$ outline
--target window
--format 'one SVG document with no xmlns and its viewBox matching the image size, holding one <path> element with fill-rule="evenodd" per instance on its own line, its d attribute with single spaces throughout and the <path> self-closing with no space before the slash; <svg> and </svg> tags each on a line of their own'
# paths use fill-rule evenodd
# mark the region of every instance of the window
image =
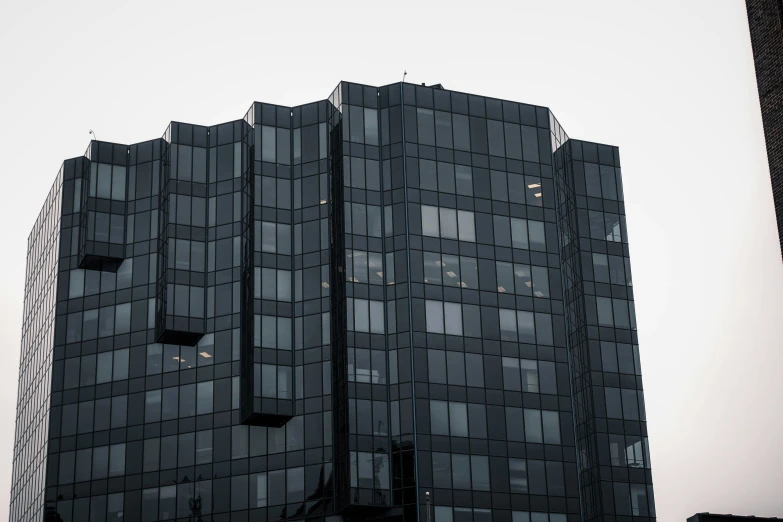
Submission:
<svg viewBox="0 0 783 522">
<path fill-rule="evenodd" d="M 448 383 L 452 385 L 458 385 L 465 386 L 465 371 L 464 356 L 462 353 L 454 352 L 446 352 L 446 360 L 448 376 Z"/>
<path fill-rule="evenodd" d="M 620 394 L 620 389 L 611 387 L 604 388 L 606 403 L 607 418 L 621 419 L 623 418 Z"/>
<path fill-rule="evenodd" d="M 422 224 L 422 232 L 424 236 L 439 237 L 440 233 L 437 207 L 423 205 L 421 206 Z"/>
<path fill-rule="evenodd" d="M 512 458 L 508 459 L 509 469 L 510 489 L 512 493 L 528 493 L 528 483 L 526 459 L 521 459 Z"/>
<path fill-rule="evenodd" d="M 447 239 L 458 239 L 461 241 L 476 242 L 474 213 L 469 211 L 457 211 L 453 209 L 425 205 L 421 205 L 422 229 L 422 234 L 426 236 L 435 237 L 441 237 Z"/>
<path fill-rule="evenodd" d="M 465 403 L 449 402 L 449 427 L 451 436 L 464 437 L 468 437 L 468 422 L 466 405 Z"/>
<path fill-rule="evenodd" d="M 471 455 L 470 459 L 471 461 L 471 476 L 473 488 L 474 490 L 483 491 L 490 491 L 490 481 L 488 460 L 488 456 Z"/>
<path fill-rule="evenodd" d="M 530 249 L 543 252 L 546 251 L 546 244 L 544 228 L 544 223 L 536 221 L 528 220 L 528 229 L 529 233 Z"/>
<path fill-rule="evenodd" d="M 459 241 L 476 242 L 474 215 L 473 212 L 459 210 L 458 212 L 459 230 Z"/>
<path fill-rule="evenodd" d="M 360 332 L 365 332 L 377 334 L 383 334 L 385 330 L 384 323 L 384 307 L 382 301 L 348 298 L 347 301 L 348 329 Z"/>
<path fill-rule="evenodd" d="M 529 247 L 527 224 L 527 220 L 516 218 L 511 218 L 511 225 L 512 247 L 520 249 L 528 249 Z"/>
<path fill-rule="evenodd" d="M 452 475 L 453 489 L 470 490 L 471 488 L 470 455 L 452 454 Z"/>
<path fill-rule="evenodd" d="M 542 443 L 543 441 L 541 423 L 541 410 L 529 409 L 525 408 L 524 411 L 525 437 L 526 441 L 532 443 Z"/>
<path fill-rule="evenodd" d="M 446 356 L 446 352 L 439 350 L 428 350 L 428 368 L 429 382 L 443 384 L 447 384 Z"/>
<path fill-rule="evenodd" d="M 614 490 L 615 510 L 618 515 L 629 516 L 632 514 L 629 490 L 629 483 L 613 482 Z"/>
<path fill-rule="evenodd" d="M 588 210 L 590 233 L 590 238 L 614 242 L 622 242 L 620 216 L 616 214 L 606 213 Z"/>
<path fill-rule="evenodd" d="M 390 471 L 388 454 L 350 451 L 351 480 L 351 486 L 371 489 L 390 490 L 390 480 L 389 475 Z"/>
<path fill-rule="evenodd" d="M 517 325 L 515 310 L 499 309 L 500 335 L 501 340 L 517 342 Z"/>
<path fill-rule="evenodd" d="M 427 300 L 425 301 L 426 317 L 426 326 L 427 332 L 451 335 L 463 335 L 462 322 L 462 304 L 456 303 Z"/>
<path fill-rule="evenodd" d="M 288 468 L 286 471 L 287 493 L 287 503 L 303 502 L 304 498 L 304 467 L 297 467 L 295 468 Z"/>
<path fill-rule="evenodd" d="M 443 279 L 442 278 L 441 256 L 439 253 L 427 252 L 423 252 L 424 274 L 424 282 L 431 284 L 442 284 Z"/>
<path fill-rule="evenodd" d="M 476 258 L 460 256 L 460 278 L 461 276 L 460 286 L 464 288 L 473 289 L 478 289 L 478 267 Z"/>
<path fill-rule="evenodd" d="M 544 313 L 498 309 L 500 333 L 501 340 L 512 341 L 516 341 L 533 344 L 534 343 L 552 345 L 552 334 L 551 315 Z"/>
<path fill-rule="evenodd" d="M 359 283 L 368 283 L 376 285 L 383 285 L 383 270 L 382 253 L 368 252 L 357 250 L 346 249 L 346 280 Z"/>
<path fill-rule="evenodd" d="M 539 393 L 540 390 L 539 385 L 539 379 L 536 361 L 532 360 L 522 359 L 520 361 L 520 366 L 522 378 L 522 390 L 526 392 L 535 393 Z"/>
<path fill-rule="evenodd" d="M 501 293 L 515 293 L 515 286 L 514 279 L 513 264 L 511 263 L 496 261 L 497 291 Z"/>
<path fill-rule="evenodd" d="M 469 428 L 468 406 L 479 406 L 477 405 L 468 405 L 462 402 L 442 401 L 432 400 L 430 403 L 430 413 L 431 433 L 434 435 L 440 435 L 458 437 L 469 437 L 469 431 L 471 437 L 481 436 L 483 432 L 485 439 L 486 427 L 486 422 L 482 411 L 476 410 L 472 410 L 470 418 L 476 420 L 475 433 L 473 424 L 471 423 Z"/>
<path fill-rule="evenodd" d="M 612 310 L 612 298 L 596 297 L 596 303 L 598 315 L 598 324 L 601 326 L 614 327 L 614 322 Z"/>
<path fill-rule="evenodd" d="M 555 411 L 542 411 L 541 413 L 543 425 L 543 435 L 544 443 L 549 444 L 561 444 L 559 421 L 559 414 Z"/>
<path fill-rule="evenodd" d="M 471 167 L 460 165 L 455 165 L 455 174 L 456 190 L 457 194 L 472 197 L 473 195 L 473 188 L 472 171 Z"/>
<path fill-rule="evenodd" d="M 365 143 L 369 145 L 378 145 L 378 118 L 376 109 L 364 108 L 365 139 Z"/>
<path fill-rule="evenodd" d="M 286 350 L 291 350 L 291 319 L 287 317 L 281 317 L 261 315 L 255 315 L 254 320 L 254 345 L 258 347 Z"/>
<path fill-rule="evenodd" d="M 291 272 L 286 270 L 280 270 L 268 268 L 263 268 L 255 267 L 256 275 L 260 281 L 260 298 L 270 300 L 291 301 Z"/>
<path fill-rule="evenodd" d="M 448 402 L 431 400 L 430 403 L 430 411 L 431 433 L 434 435 L 449 435 L 448 406 Z"/>
<path fill-rule="evenodd" d="M 255 221 L 255 249 L 258 251 L 287 255 L 291 255 L 291 229 L 290 225 L 269 222 Z"/>
<path fill-rule="evenodd" d="M 609 266 L 609 280 L 612 284 L 621 285 L 626 285 L 625 268 L 625 264 L 624 259 L 628 259 L 617 256 L 612 256 L 608 256 Z"/>
<path fill-rule="evenodd" d="M 549 282 L 548 271 L 547 267 L 533 266 L 531 267 L 532 273 L 532 285 L 533 295 L 537 297 L 550 297 L 549 288 Z"/>
<path fill-rule="evenodd" d="M 596 282 L 607 283 L 610 281 L 609 274 L 608 260 L 606 254 L 592 253 L 592 257 L 594 273 L 594 278 Z"/>
<path fill-rule="evenodd" d="M 456 239 L 459 237 L 457 223 L 457 213 L 454 209 L 444 208 L 439 208 L 440 226 L 440 237 L 448 239 Z"/>
<path fill-rule="evenodd" d="M 500 171 L 492 170 L 490 173 L 490 184 L 492 199 L 503 201 L 508 201 L 509 192 L 507 178 L 507 173 Z"/>
<path fill-rule="evenodd" d="M 515 391 L 521 391 L 521 386 L 519 366 L 519 359 L 508 357 L 502 357 L 503 379 L 503 389 Z"/>
<path fill-rule="evenodd" d="M 433 485 L 437 488 L 451 488 L 452 481 L 451 460 L 451 455 L 447 453 L 432 452 L 433 479 Z"/>
<path fill-rule="evenodd" d="M 468 387 L 484 387 L 483 357 L 479 354 L 466 353 L 465 356 L 466 379 Z"/>
<path fill-rule="evenodd" d="M 348 378 L 349 382 L 380 384 L 386 383 L 386 368 L 384 354 L 383 352 L 376 350 L 361 349 L 349 347 L 347 351 L 348 357 Z"/>
<path fill-rule="evenodd" d="M 647 486 L 644 484 L 630 484 L 631 506 L 631 511 L 633 516 L 646 516 L 655 515 L 651 512 L 654 508 L 651 505 L 651 499 L 648 501 L 647 492 Z"/>
</svg>

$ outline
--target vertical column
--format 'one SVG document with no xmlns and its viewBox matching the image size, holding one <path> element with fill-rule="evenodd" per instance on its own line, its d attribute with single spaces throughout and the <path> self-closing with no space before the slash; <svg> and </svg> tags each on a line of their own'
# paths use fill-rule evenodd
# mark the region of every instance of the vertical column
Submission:
<svg viewBox="0 0 783 522">
<path fill-rule="evenodd" d="M 125 277 L 123 285 L 142 287 L 133 291 L 133 314 L 139 330 L 132 333 L 131 343 L 135 346 L 156 342 L 156 330 L 157 297 L 159 293 L 159 254 L 161 250 L 161 213 L 159 202 L 163 152 L 169 144 L 162 138 L 129 146 L 128 188 L 128 203 L 125 251 L 126 261 L 118 271 L 118 277 Z M 206 157 L 200 162 L 205 165 Z"/>
<path fill-rule="evenodd" d="M 325 101 L 292 108 L 292 144 L 294 259 L 293 273 L 294 329 L 294 384 L 297 415 L 287 425 L 304 432 L 304 444 L 307 464 L 304 469 L 305 495 L 309 507 L 307 513 L 314 516 L 327 510 L 332 504 L 332 445 L 333 435 L 332 420 L 331 313 L 330 246 L 329 211 L 330 205 L 327 131 L 329 107 Z"/>
<path fill-rule="evenodd" d="M 630 516 L 652 519 L 655 515 L 638 344 L 618 148 L 570 139 L 555 153 L 558 161 L 559 213 L 561 232 L 561 258 L 564 265 L 564 284 L 567 296 L 570 357 L 584 518 L 588 520 L 600 520 L 608 516 Z"/>
<path fill-rule="evenodd" d="M 348 323 L 346 301 L 346 278 L 344 256 L 346 240 L 345 236 L 346 224 L 343 181 L 342 176 L 342 136 L 343 120 L 341 112 L 342 85 L 338 85 L 329 100 L 330 116 L 328 127 L 329 136 L 328 161 L 330 172 L 331 203 L 330 207 L 331 219 L 331 247 L 334 261 L 331 271 L 331 332 L 333 353 L 332 362 L 333 388 L 333 421 L 334 437 L 333 452 L 334 466 L 335 510 L 339 511 L 350 504 L 349 414 L 347 405 L 348 399 L 347 327 Z"/>
<path fill-rule="evenodd" d="M 406 158 L 403 107 L 403 85 L 393 84 L 382 90 L 381 132 L 384 149 L 383 179 L 384 187 L 384 223 L 387 246 L 386 261 L 390 285 L 387 292 L 390 332 L 394 333 L 389 339 L 389 370 L 391 402 L 392 469 L 393 499 L 395 506 L 401 506 L 406 520 L 418 520 L 416 420 L 411 318 L 409 251 L 410 244 L 406 170 L 405 165 Z"/>
<path fill-rule="evenodd" d="M 601 494 L 595 434 L 594 409 L 586 330 L 580 247 L 571 155 L 571 142 L 567 142 L 555 152 L 555 178 L 557 185 L 557 195 L 560 257 L 562 269 L 561 275 L 562 279 L 569 350 L 569 364 L 575 435 L 578 463 L 578 478 L 580 486 L 580 501 L 583 518 L 587 520 L 601 520 Z"/>
<path fill-rule="evenodd" d="M 385 307 L 384 257 L 379 135 L 378 89 L 343 83 L 333 101 L 340 117 L 332 127 L 333 213 L 335 269 L 333 273 L 334 288 L 332 300 L 335 313 L 334 337 L 336 390 L 335 394 L 335 467 L 338 510 L 348 509 L 365 513 L 367 508 L 389 506 L 391 502 L 388 374 L 387 369 L 387 325 Z"/>
<path fill-rule="evenodd" d="M 253 146 L 252 163 L 254 167 L 248 174 L 253 176 L 253 260 L 252 265 L 253 275 L 252 338 L 246 349 L 247 361 L 252 361 L 252 368 L 243 364 L 243 417 L 245 423 L 269 426 L 283 426 L 296 412 L 294 393 L 293 316 L 292 296 L 293 286 L 292 229 L 291 108 L 258 103 L 252 108 Z"/>
</svg>

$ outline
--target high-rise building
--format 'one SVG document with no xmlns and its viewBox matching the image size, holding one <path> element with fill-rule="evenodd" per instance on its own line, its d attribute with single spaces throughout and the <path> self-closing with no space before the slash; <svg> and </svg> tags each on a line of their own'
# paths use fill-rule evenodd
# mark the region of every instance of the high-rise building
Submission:
<svg viewBox="0 0 783 522">
<path fill-rule="evenodd" d="M 15 521 L 183 521 L 370 520 L 510 522 L 650 521 L 655 515 L 618 148 L 569 138 L 547 108 L 405 83 L 376 87 L 341 82 L 328 99 L 292 108 L 255 102 L 243 119 L 209 127 L 172 122 L 161 138 L 129 145 L 92 141 L 83 156 L 65 161 L 29 238 L 10 520 Z"/>
<path fill-rule="evenodd" d="M 779 0 L 746 0 L 748 18 L 757 83 L 771 179 L 773 196 L 781 248 L 783 251 L 783 3 Z"/>
</svg>

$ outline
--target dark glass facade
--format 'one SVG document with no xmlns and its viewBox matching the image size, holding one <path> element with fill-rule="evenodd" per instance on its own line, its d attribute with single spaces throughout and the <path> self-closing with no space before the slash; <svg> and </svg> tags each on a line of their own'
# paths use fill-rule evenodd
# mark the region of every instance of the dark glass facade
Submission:
<svg viewBox="0 0 783 522">
<path fill-rule="evenodd" d="M 779 0 L 746 0 L 749 27 L 766 145 L 777 224 L 781 248 L 783 253 L 783 107 L 780 102 L 783 97 L 783 3 Z"/>
<path fill-rule="evenodd" d="M 10 520 L 123 521 L 429 520 L 449 522 L 508 522 L 649 521 L 655 516 L 618 148 L 568 138 L 549 109 L 400 82 L 380 88 L 342 82 L 327 100 L 292 108 L 255 102 L 243 119 L 209 127 L 172 122 L 161 139 L 130 145 L 92 141 L 85 155 L 65 162 L 29 239 Z"/>
</svg>

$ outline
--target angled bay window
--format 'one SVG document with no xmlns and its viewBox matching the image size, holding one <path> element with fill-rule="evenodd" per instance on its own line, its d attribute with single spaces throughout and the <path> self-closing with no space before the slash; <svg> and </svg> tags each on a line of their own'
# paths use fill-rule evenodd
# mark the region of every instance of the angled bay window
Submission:
<svg viewBox="0 0 783 522">
<path fill-rule="evenodd" d="M 127 206 L 127 173 L 129 157 L 128 147 L 122 145 L 93 141 L 86 154 L 77 166 L 81 171 L 81 177 L 76 179 L 74 198 L 74 206 L 80 198 L 79 261 L 79 267 L 95 270 L 117 271 L 125 256 L 125 241 Z"/>
<path fill-rule="evenodd" d="M 195 345 L 206 331 L 206 292 L 207 238 L 207 151 L 208 128 L 172 123 L 166 134 L 166 145 L 162 151 L 164 159 L 160 185 L 161 215 L 158 244 L 158 260 L 157 337 L 160 342 Z"/>
<path fill-rule="evenodd" d="M 214 208 L 217 237 L 231 235 L 235 254 L 241 253 L 238 265 L 243 270 L 239 288 L 234 282 L 232 297 L 243 301 L 240 311 L 242 334 L 242 384 L 241 405 L 242 415 L 246 424 L 279 427 L 289 421 L 294 416 L 297 387 L 297 376 L 292 355 L 294 348 L 294 322 L 291 304 L 301 287 L 295 285 L 295 273 L 292 269 L 291 255 L 301 250 L 301 226 L 292 224 L 290 214 L 293 204 L 291 166 L 295 161 L 295 148 L 301 161 L 301 134 L 298 144 L 293 143 L 291 109 L 264 104 L 253 104 L 244 121 L 234 127 L 232 136 L 217 148 L 233 146 L 233 159 L 226 158 L 226 168 L 231 164 L 235 177 L 242 179 L 243 191 L 223 194 L 218 182 Z M 236 328 L 235 319 L 226 317 L 226 327 Z M 231 266 L 215 266 L 216 276 Z M 217 241 L 216 258 L 221 250 L 226 251 Z M 237 223 L 241 223 L 242 235 L 236 234 Z M 215 308 L 216 324 L 221 313 Z"/>
</svg>

